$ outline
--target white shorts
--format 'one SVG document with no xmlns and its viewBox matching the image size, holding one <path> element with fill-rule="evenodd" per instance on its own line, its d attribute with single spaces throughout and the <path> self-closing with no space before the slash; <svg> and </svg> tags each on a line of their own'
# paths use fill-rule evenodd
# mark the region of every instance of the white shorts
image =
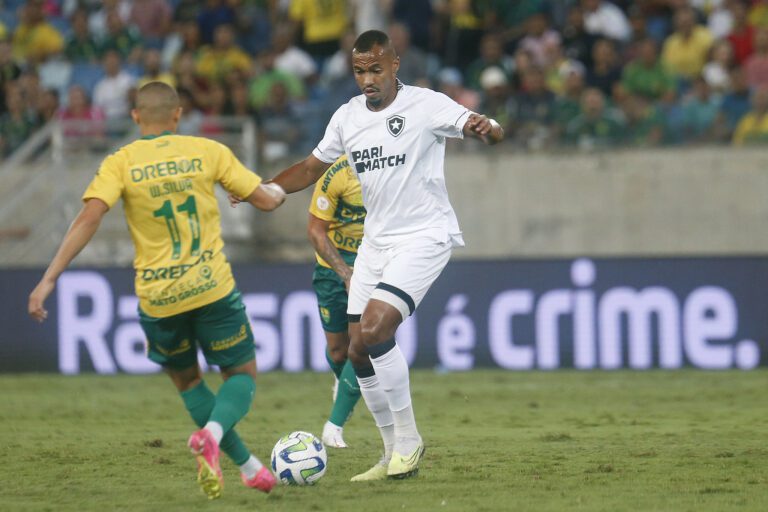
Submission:
<svg viewBox="0 0 768 512">
<path fill-rule="evenodd" d="M 450 259 L 452 248 L 451 242 L 438 242 L 431 238 L 422 237 L 409 240 L 386 249 L 377 249 L 367 244 L 364 239 L 355 261 L 353 274 L 351 279 L 347 312 L 350 317 L 359 317 L 364 311 L 369 299 L 376 299 L 388 303 L 400 311 L 404 320 L 413 313 Z"/>
</svg>

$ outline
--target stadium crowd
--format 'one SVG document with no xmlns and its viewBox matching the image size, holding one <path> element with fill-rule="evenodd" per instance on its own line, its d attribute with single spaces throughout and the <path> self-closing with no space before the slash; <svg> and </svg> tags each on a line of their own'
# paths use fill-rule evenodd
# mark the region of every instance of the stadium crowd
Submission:
<svg viewBox="0 0 768 512">
<path fill-rule="evenodd" d="M 137 87 L 157 79 L 178 87 L 185 111 L 179 132 L 215 134 L 220 116 L 252 116 L 258 122 L 261 141 L 277 141 L 300 153 L 319 138 L 330 113 L 358 92 L 351 70 L 350 49 L 356 33 L 373 28 L 387 30 L 401 58 L 399 77 L 406 83 L 436 88 L 470 109 L 477 109 L 500 121 L 508 133 L 508 144 L 532 150 L 564 145 L 586 149 L 624 145 L 650 146 L 698 143 L 754 144 L 768 142 L 768 0 L 205 0 L 4 0 L 0 14 L 0 151 L 5 157 L 51 119 L 88 121 L 68 129 L 68 135 L 98 137 L 110 132 L 111 123 L 125 122 Z"/>
</svg>

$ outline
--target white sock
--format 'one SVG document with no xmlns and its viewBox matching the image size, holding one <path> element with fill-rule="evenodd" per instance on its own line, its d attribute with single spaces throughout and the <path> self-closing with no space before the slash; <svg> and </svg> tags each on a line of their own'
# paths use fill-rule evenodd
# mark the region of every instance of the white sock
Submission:
<svg viewBox="0 0 768 512">
<path fill-rule="evenodd" d="M 213 436 L 218 446 L 224 434 L 223 427 L 217 422 L 210 421 L 205 425 L 204 429 L 208 430 Z"/>
<path fill-rule="evenodd" d="M 368 408 L 371 413 L 380 432 L 384 446 L 384 457 L 385 461 L 390 461 L 395 441 L 394 428 L 394 420 L 385 395 L 380 385 L 377 376 L 374 375 L 369 377 L 357 378 L 362 396 Z"/>
<path fill-rule="evenodd" d="M 397 344 L 390 351 L 376 358 L 370 358 L 379 379 L 380 385 L 388 402 L 393 419 L 395 435 L 395 441 L 398 452 L 403 455 L 410 454 L 422 442 L 416 426 L 411 400 L 409 381 L 409 370 L 405 359 Z"/>
<path fill-rule="evenodd" d="M 239 466 L 241 473 L 249 480 L 256 476 L 263 466 L 262 462 L 257 458 L 255 456 L 251 455 L 247 461 L 243 464 Z"/>
<path fill-rule="evenodd" d="M 343 432 L 343 426 L 339 426 L 335 424 L 330 421 L 326 421 L 325 425 L 324 426 L 324 430 L 327 429 L 333 429 L 337 431 Z"/>
</svg>

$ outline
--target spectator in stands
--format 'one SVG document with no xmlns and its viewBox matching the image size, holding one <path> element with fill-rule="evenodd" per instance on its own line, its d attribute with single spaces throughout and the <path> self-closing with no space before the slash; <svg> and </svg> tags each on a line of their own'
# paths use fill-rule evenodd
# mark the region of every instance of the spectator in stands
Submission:
<svg viewBox="0 0 768 512">
<path fill-rule="evenodd" d="M 544 12 L 550 8 L 550 3 L 546 0 L 531 0 L 510 2 L 501 0 L 486 2 L 480 1 L 471 2 L 472 7 L 477 10 L 479 15 L 483 17 L 487 28 L 492 32 L 499 32 L 505 42 L 511 42 L 519 40 L 524 34 L 526 21 L 535 14 Z"/>
<path fill-rule="evenodd" d="M 757 28 L 768 28 L 768 2 L 765 0 L 752 0 L 748 16 L 749 24 Z"/>
<path fill-rule="evenodd" d="M 256 55 L 268 48 L 270 44 L 272 35 L 272 24 L 274 17 L 271 13 L 270 9 L 272 9 L 270 2 L 261 0 L 251 1 L 234 0 L 234 4 L 239 4 L 237 10 L 237 16 L 235 24 L 239 37 L 239 43 L 249 55 Z"/>
<path fill-rule="evenodd" d="M 249 95 L 252 107 L 258 111 L 262 109 L 270 99 L 272 94 L 273 86 L 276 82 L 282 83 L 285 89 L 289 101 L 294 101 L 302 99 L 306 96 L 306 91 L 303 83 L 299 78 L 292 74 L 279 70 L 275 68 L 275 53 L 271 50 L 267 50 L 258 58 L 259 71 L 255 74 L 256 78 L 249 84 Z"/>
<path fill-rule="evenodd" d="M 199 0 L 177 0 L 174 2 L 175 6 L 173 12 L 173 21 L 178 24 L 184 24 L 190 22 L 196 22 L 203 8 L 202 2 Z"/>
<path fill-rule="evenodd" d="M 271 84 L 267 99 L 258 111 L 258 117 L 260 121 L 259 136 L 262 148 L 267 154 L 262 156 L 270 160 L 288 155 L 290 149 L 297 146 L 302 136 L 302 119 L 297 113 L 295 105 L 285 84 L 281 82 L 275 82 Z"/>
<path fill-rule="evenodd" d="M 139 32 L 133 27 L 126 25 L 123 21 L 117 9 L 107 12 L 106 17 L 107 32 L 102 42 L 101 46 L 102 56 L 110 51 L 114 51 L 118 53 L 122 59 L 129 63 L 138 63 L 141 57 L 143 45 L 143 41 Z"/>
<path fill-rule="evenodd" d="M 252 117 L 254 113 L 250 105 L 248 87 L 243 81 L 233 84 L 229 89 L 229 93 L 222 113 L 227 116 L 248 117 Z"/>
<path fill-rule="evenodd" d="M 160 47 L 162 39 L 166 36 L 171 26 L 173 10 L 166 0 L 133 0 L 131 9 L 130 22 L 137 27 L 142 36 L 151 46 Z"/>
<path fill-rule="evenodd" d="M 592 63 L 592 47 L 598 37 L 587 32 L 584 26 L 583 12 L 580 6 L 577 4 L 570 9 L 564 25 L 561 30 L 563 47 L 565 56 L 571 59 L 581 62 L 587 68 L 591 67 Z"/>
<path fill-rule="evenodd" d="M 654 101 L 670 101 L 674 98 L 675 84 L 673 76 L 659 59 L 657 45 L 653 39 L 648 38 L 639 43 L 637 58 L 625 66 L 622 75 L 622 88 L 626 93 Z"/>
<path fill-rule="evenodd" d="M 320 107 L 322 113 L 315 116 L 316 125 L 305 130 L 309 136 L 316 132 L 318 137 L 322 137 L 325 127 L 325 119 L 329 118 L 338 107 L 348 101 L 353 97 L 359 95 L 360 91 L 352 71 L 352 48 L 356 39 L 356 33 L 350 31 L 342 38 L 341 49 L 326 61 L 323 72 L 322 82 L 325 95 Z"/>
<path fill-rule="evenodd" d="M 325 63 L 322 72 L 322 80 L 326 87 L 331 83 L 351 76 L 351 54 L 357 35 L 354 31 L 348 31 L 343 37 L 341 43 L 341 48 L 328 59 Z"/>
<path fill-rule="evenodd" d="M 719 140 L 730 140 L 734 132 L 739 121 L 750 111 L 751 105 L 750 91 L 745 77 L 745 73 L 742 68 L 736 67 L 731 71 L 730 78 L 730 90 L 724 95 L 718 116 Z"/>
<path fill-rule="evenodd" d="M 763 88 L 754 92 L 752 100 L 752 109 L 739 123 L 733 137 L 733 144 L 738 146 L 756 144 L 765 145 L 768 141 L 768 88 Z"/>
<path fill-rule="evenodd" d="M 108 121 L 123 121 L 129 113 L 129 94 L 135 83 L 135 78 L 122 68 L 121 55 L 115 50 L 108 50 L 103 57 L 103 65 L 105 76 L 95 85 L 93 96 L 94 105 L 102 109 Z"/>
<path fill-rule="evenodd" d="M 618 41 L 629 41 L 631 34 L 631 30 L 629 22 L 626 16 L 619 7 L 610 2 L 603 0 L 581 0 L 581 6 L 583 10 L 584 24 L 586 31 L 591 34 L 597 36 L 612 39 Z"/>
<path fill-rule="evenodd" d="M 229 25 L 234 26 L 236 22 L 237 16 L 234 8 L 229 5 L 225 0 L 206 0 L 205 5 L 197 17 L 197 22 L 199 26 L 202 43 L 206 45 L 213 44 L 215 31 L 219 25 Z"/>
<path fill-rule="evenodd" d="M 191 52 L 194 54 L 198 52 L 201 46 L 200 28 L 195 20 L 190 21 L 181 21 L 175 24 L 175 29 L 169 36 L 165 38 L 161 55 L 161 60 L 165 68 L 171 68 L 175 63 L 179 55 L 183 52 Z"/>
<path fill-rule="evenodd" d="M 196 72 L 196 61 L 194 53 L 190 51 L 184 51 L 177 58 L 173 70 L 174 77 L 179 91 L 184 90 L 190 97 L 193 104 L 199 109 L 206 109 L 208 105 L 210 84 L 207 80 Z"/>
<path fill-rule="evenodd" d="M 481 74 L 487 69 L 491 67 L 500 69 L 505 75 L 509 81 L 515 69 L 515 61 L 508 55 L 504 51 L 504 47 L 503 42 L 499 36 L 494 34 L 488 34 L 483 37 L 480 47 L 480 56 L 467 68 L 465 73 L 466 81 L 469 87 L 478 90 L 481 88 L 480 79 Z M 518 50 L 518 52 L 523 52 L 530 56 L 530 53 L 523 49 Z"/>
<path fill-rule="evenodd" d="M 103 136 L 105 116 L 101 108 L 91 105 L 85 89 L 77 85 L 73 85 L 68 89 L 66 106 L 60 109 L 57 115 L 58 119 L 66 122 L 64 129 L 64 136 L 75 138 L 82 137 L 92 137 Z"/>
<path fill-rule="evenodd" d="M 386 31 L 386 21 L 388 17 L 388 12 L 391 6 L 391 0 L 349 0 L 349 4 L 354 22 L 353 25 L 355 34 L 360 34 L 368 30 L 377 30 Z"/>
<path fill-rule="evenodd" d="M 25 108 L 32 113 L 38 104 L 40 95 L 43 89 L 41 85 L 40 77 L 35 68 L 27 67 L 22 73 L 15 84 L 19 86 L 19 90 L 25 103 Z"/>
<path fill-rule="evenodd" d="M 682 124 L 677 131 L 686 142 L 695 142 L 699 143 L 713 141 L 715 137 L 715 121 L 720 108 L 720 96 L 712 94 L 707 83 L 701 76 L 694 80 L 691 91 L 683 100 L 682 109 Z"/>
<path fill-rule="evenodd" d="M 90 34 L 88 26 L 88 15 L 86 10 L 82 9 L 76 9 L 70 18 L 72 32 L 66 41 L 64 53 L 68 60 L 76 62 L 91 62 L 96 63 L 99 59 L 99 48 L 97 42 Z"/>
<path fill-rule="evenodd" d="M 711 52 L 711 58 L 702 71 L 702 76 L 713 92 L 720 94 L 726 92 L 730 87 L 730 73 L 733 66 L 733 52 L 730 42 L 726 40 L 719 40 L 713 46 Z"/>
<path fill-rule="evenodd" d="M 437 20 L 435 11 L 432 0 L 393 0 L 391 7 L 392 20 L 403 24 L 408 28 L 413 46 L 417 47 L 424 51 L 434 50 L 437 46 L 432 43 L 432 38 L 436 32 Z"/>
<path fill-rule="evenodd" d="M 695 11 L 689 7 L 681 7 L 674 13 L 675 32 L 667 38 L 664 44 L 662 55 L 662 60 L 669 70 L 676 74 L 677 78 L 686 82 L 690 82 L 700 75 L 705 64 L 709 50 L 713 42 L 712 36 L 708 29 L 697 23 Z"/>
<path fill-rule="evenodd" d="M 479 111 L 480 97 L 478 93 L 470 89 L 464 88 L 461 72 L 455 68 L 443 68 L 437 75 L 437 90 L 471 111 Z"/>
<path fill-rule="evenodd" d="M 476 57 L 476 49 L 479 45 L 484 33 L 482 15 L 479 9 L 482 3 L 463 0 L 448 0 L 444 4 L 447 17 L 446 24 L 449 30 L 445 39 L 444 60 L 445 65 L 454 66 L 464 70 Z"/>
<path fill-rule="evenodd" d="M 638 95 L 628 95 L 622 102 L 622 108 L 626 121 L 625 134 L 625 141 L 633 146 L 644 147 L 653 147 L 662 144 L 664 133 L 664 121 L 663 116 L 658 107 L 646 98 Z"/>
<path fill-rule="evenodd" d="M 514 107 L 511 101 L 511 90 L 509 78 L 505 72 L 499 67 L 493 66 L 484 70 L 480 76 L 480 85 L 482 89 L 482 93 L 480 110 L 490 117 L 496 119 L 499 124 L 508 132 L 511 128 L 512 111 Z"/>
<path fill-rule="evenodd" d="M 559 33 L 550 27 L 549 20 L 545 13 L 535 13 L 526 20 L 526 34 L 517 47 L 526 49 L 532 56 L 535 65 L 543 69 L 547 68 L 551 63 L 547 54 L 547 49 L 553 46 L 560 46 L 561 42 L 561 38 Z"/>
<path fill-rule="evenodd" d="M 628 12 L 628 18 L 631 29 L 631 37 L 626 43 L 624 55 L 628 61 L 636 57 L 635 52 L 637 48 L 637 43 L 641 42 L 650 37 L 648 26 L 648 19 L 640 5 L 633 5 Z"/>
<path fill-rule="evenodd" d="M 514 97 L 513 126 L 515 138 L 525 146 L 537 149 L 546 145 L 551 138 L 550 127 L 554 121 L 555 97 L 553 93 L 547 89 L 544 72 L 537 67 L 533 67 L 523 75 L 522 88 Z"/>
<path fill-rule="evenodd" d="M 45 89 L 38 95 L 38 102 L 36 106 L 37 121 L 41 125 L 45 124 L 56 116 L 60 105 L 58 91 L 54 89 Z"/>
<path fill-rule="evenodd" d="M 45 19 L 42 0 L 28 0 L 22 7 L 20 11 L 20 22 L 15 31 L 12 39 L 14 55 L 16 59 L 33 65 L 43 62 L 51 56 L 60 53 L 65 45 L 61 33 Z"/>
<path fill-rule="evenodd" d="M 606 39 L 600 39 L 594 44 L 592 56 L 593 66 L 587 71 L 586 80 L 587 86 L 591 88 L 597 88 L 601 90 L 605 96 L 609 98 L 614 96 L 614 90 L 620 82 L 622 77 L 622 70 L 618 62 L 618 58 L 614 43 L 610 40 Z"/>
<path fill-rule="evenodd" d="M 750 88 L 757 89 L 768 87 L 768 29 L 760 29 L 755 31 L 754 45 L 755 49 L 754 53 L 745 61 L 744 67 L 746 74 L 747 82 Z"/>
<path fill-rule="evenodd" d="M 170 73 L 162 70 L 162 63 L 160 51 L 154 48 L 150 48 L 144 52 L 143 65 L 144 74 L 137 82 L 136 88 L 139 89 L 149 82 L 158 81 L 163 82 L 175 88 L 176 84 L 175 77 Z"/>
<path fill-rule="evenodd" d="M 565 66 L 561 66 L 560 72 L 563 76 L 563 93 L 556 98 L 553 111 L 554 129 L 553 138 L 560 138 L 564 133 L 569 123 L 579 115 L 581 107 L 580 103 L 585 87 L 585 70 L 583 65 L 579 62 L 571 59 Z"/>
<path fill-rule="evenodd" d="M 547 66 L 543 68 L 545 75 L 546 87 L 557 96 L 562 95 L 564 91 L 566 75 L 565 70 L 569 69 L 570 64 L 577 61 L 566 58 L 563 53 L 562 48 L 559 43 L 551 43 L 545 49 Z"/>
<path fill-rule="evenodd" d="M 220 81 L 232 70 L 237 70 L 245 74 L 250 74 L 252 65 L 251 59 L 235 42 L 235 32 L 232 25 L 222 24 L 215 28 L 213 45 L 203 48 L 198 56 L 196 71 L 210 82 Z"/>
<path fill-rule="evenodd" d="M 5 40 L 0 40 L 0 114 L 5 112 L 6 105 L 5 94 L 6 88 L 20 77 L 21 73 L 21 69 L 18 64 L 14 61 L 13 56 L 12 47 L 9 41 Z"/>
<path fill-rule="evenodd" d="M 729 5 L 736 1 L 743 1 L 741 0 L 724 0 L 715 3 L 707 14 L 707 26 L 715 40 L 719 40 L 727 37 L 731 32 L 733 28 L 733 15 Z"/>
<path fill-rule="evenodd" d="M 182 114 L 178 125 L 177 132 L 182 135 L 199 135 L 200 133 L 204 115 L 197 107 L 190 92 L 186 89 L 180 88 L 178 92 Z"/>
<path fill-rule="evenodd" d="M 606 98 L 601 90 L 594 88 L 589 88 L 583 93 L 580 113 L 568 125 L 566 129 L 566 142 L 575 145 L 581 149 L 588 150 L 615 146 L 621 142 L 624 136 L 624 123 L 622 117 L 616 112 L 606 106 Z"/>
<path fill-rule="evenodd" d="M 747 12 L 747 8 L 742 0 L 731 1 L 729 5 L 733 21 L 733 25 L 727 40 L 732 44 L 735 62 L 740 66 L 744 64 L 753 51 L 754 29 L 748 22 Z"/>
<path fill-rule="evenodd" d="M 281 71 L 292 74 L 303 80 L 308 84 L 312 84 L 316 81 L 318 72 L 318 66 L 311 56 L 305 51 L 295 45 L 293 28 L 290 25 L 282 24 L 275 27 L 273 31 L 272 42 L 272 47 L 276 55 L 275 60 L 275 68 Z"/>
<path fill-rule="evenodd" d="M 347 12 L 346 0 L 291 0 L 289 12 L 290 19 L 301 27 L 303 46 L 310 55 L 322 61 L 334 54 L 339 48 L 340 41 L 350 22 Z"/>
<path fill-rule="evenodd" d="M 14 84 L 6 88 L 6 112 L 0 116 L 0 154 L 7 156 L 20 147 L 32 134 L 37 127 L 37 124 L 34 113 L 28 108 L 19 86 Z"/>
<path fill-rule="evenodd" d="M 401 23 L 394 23 L 389 26 L 388 33 L 391 42 L 397 54 L 400 58 L 400 66 L 397 75 L 405 84 L 425 87 L 429 87 L 428 72 L 429 64 L 427 56 L 423 51 L 416 47 L 411 47 L 410 34 L 407 27 Z"/>
<path fill-rule="evenodd" d="M 97 41 L 102 41 L 107 38 L 109 34 L 108 23 L 108 15 L 113 12 L 116 13 L 123 25 L 129 22 L 131 10 L 131 0 L 104 0 L 101 4 L 101 8 L 92 12 L 88 21 L 90 33 L 95 37 Z"/>
</svg>

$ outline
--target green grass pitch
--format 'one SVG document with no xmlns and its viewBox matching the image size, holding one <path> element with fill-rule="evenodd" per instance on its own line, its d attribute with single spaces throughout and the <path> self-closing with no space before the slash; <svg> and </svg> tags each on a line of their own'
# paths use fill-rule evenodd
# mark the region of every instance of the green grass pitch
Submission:
<svg viewBox="0 0 768 512">
<path fill-rule="evenodd" d="M 362 401 L 344 433 L 351 449 L 329 451 L 328 472 L 315 487 L 279 487 L 268 496 L 241 486 L 235 466 L 224 460 L 225 488 L 221 499 L 209 503 L 194 483 L 194 462 L 184 444 L 193 427 L 169 381 L 163 376 L 0 376 L 0 461 L 0 510 L 101 511 L 361 511 L 622 511 L 626 510 L 703 511 L 768 511 L 768 374 L 763 370 L 751 372 L 574 372 L 518 373 L 497 371 L 439 374 L 428 371 L 413 371 L 412 384 L 416 414 L 427 448 L 420 475 L 412 480 L 351 484 L 349 477 L 368 468 L 378 458 L 379 437 Z M 269 374 L 261 375 L 252 411 L 238 428 L 246 442 L 264 462 L 278 437 L 294 430 L 307 430 L 319 435 L 330 406 L 332 374 Z M 217 376 L 209 376 L 213 388 L 220 384 Z"/>
</svg>

